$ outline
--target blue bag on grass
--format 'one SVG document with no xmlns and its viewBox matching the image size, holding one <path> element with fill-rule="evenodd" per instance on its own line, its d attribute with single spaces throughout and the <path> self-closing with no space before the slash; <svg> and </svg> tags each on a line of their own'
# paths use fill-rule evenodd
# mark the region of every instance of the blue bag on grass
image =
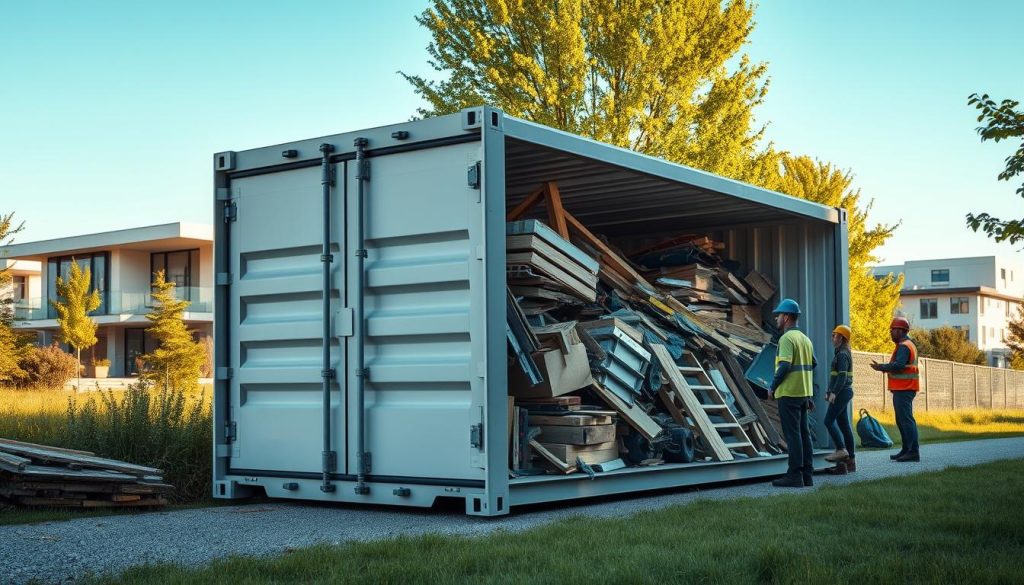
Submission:
<svg viewBox="0 0 1024 585">
<path fill-rule="evenodd" d="M 893 442 L 882 425 L 864 409 L 860 409 L 859 414 L 859 419 L 856 425 L 856 429 L 861 441 L 861 447 L 876 448 L 889 448 L 893 446 Z"/>
</svg>

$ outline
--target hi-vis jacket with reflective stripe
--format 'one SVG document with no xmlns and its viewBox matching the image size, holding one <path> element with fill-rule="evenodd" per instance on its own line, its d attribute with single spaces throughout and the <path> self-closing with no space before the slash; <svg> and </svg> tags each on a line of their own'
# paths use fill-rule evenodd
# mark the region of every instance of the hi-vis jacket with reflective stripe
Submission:
<svg viewBox="0 0 1024 585">
<path fill-rule="evenodd" d="M 775 398 L 786 397 L 809 397 L 813 395 L 813 370 L 815 363 L 812 344 L 805 334 L 795 328 L 791 328 L 782 335 L 779 341 L 775 365 L 777 371 L 780 362 L 790 362 L 790 370 L 774 392 Z"/>
<path fill-rule="evenodd" d="M 909 352 L 909 356 L 905 367 L 901 370 L 888 373 L 888 388 L 890 392 L 903 391 L 912 391 L 917 392 L 920 388 L 919 380 L 918 357 L 918 352 L 913 342 L 909 339 L 903 339 L 896 347 L 890 359 L 890 362 L 895 361 L 897 352 L 899 351 L 900 346 L 906 347 Z"/>
<path fill-rule="evenodd" d="M 842 391 L 851 388 L 853 379 L 853 366 L 852 355 L 848 346 L 836 350 L 832 363 L 830 377 L 829 391 L 837 394 Z"/>
</svg>

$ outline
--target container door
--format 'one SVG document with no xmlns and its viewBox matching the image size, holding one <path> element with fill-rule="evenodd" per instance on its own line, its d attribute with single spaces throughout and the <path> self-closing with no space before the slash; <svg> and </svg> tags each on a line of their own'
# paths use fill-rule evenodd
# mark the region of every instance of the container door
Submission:
<svg viewBox="0 0 1024 585">
<path fill-rule="evenodd" d="M 365 356 L 369 373 L 365 394 L 366 444 L 371 457 L 370 475 L 443 479 L 484 479 L 484 457 L 481 448 L 472 445 L 472 427 L 483 421 L 485 363 L 484 216 L 480 190 L 468 184 L 467 171 L 480 157 L 480 143 L 474 142 L 369 158 L 370 177 L 365 186 L 366 283 L 365 298 L 366 335 Z M 349 171 L 349 210 L 358 189 Z M 355 462 L 354 437 L 349 436 L 349 462 Z M 357 415 L 350 396 L 349 418 Z"/>
<path fill-rule="evenodd" d="M 236 425 L 231 462 L 232 470 L 321 472 L 322 434 L 322 200 L 320 166 L 232 180 L 231 187 L 236 203 L 236 220 L 229 225 L 232 281 L 230 299 L 231 418 Z M 336 242 L 343 242 L 343 164 L 337 164 L 338 186 L 332 193 L 332 315 L 337 313 L 346 258 Z M 336 337 L 331 336 L 332 360 L 338 374 L 331 391 L 331 434 L 336 452 L 344 454 L 343 400 L 344 358 Z M 344 459 L 339 457 L 337 472 L 345 473 Z"/>
</svg>

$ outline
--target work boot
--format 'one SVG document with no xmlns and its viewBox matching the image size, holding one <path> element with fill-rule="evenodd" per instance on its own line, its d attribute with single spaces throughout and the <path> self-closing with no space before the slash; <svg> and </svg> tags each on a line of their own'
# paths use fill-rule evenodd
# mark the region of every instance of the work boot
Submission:
<svg viewBox="0 0 1024 585">
<path fill-rule="evenodd" d="M 813 477 L 811 473 L 804 473 L 802 477 L 803 481 L 803 487 L 811 487 L 814 485 L 813 481 Z"/>
<path fill-rule="evenodd" d="M 801 475 L 793 474 L 788 474 L 772 481 L 772 485 L 776 487 L 788 487 L 801 488 L 805 485 L 803 477 Z"/>
<path fill-rule="evenodd" d="M 906 453 L 907 452 L 902 450 L 897 453 L 898 454 L 890 455 L 890 459 L 892 460 L 896 460 L 906 454 Z"/>
<path fill-rule="evenodd" d="M 856 464 L 855 459 L 852 458 L 845 461 L 844 464 L 847 472 L 852 473 L 856 472 Z"/>
<path fill-rule="evenodd" d="M 825 460 L 829 462 L 833 462 L 843 461 L 849 458 L 849 453 L 844 449 L 836 449 L 832 454 L 825 456 Z"/>
<path fill-rule="evenodd" d="M 896 458 L 895 461 L 900 462 L 919 462 L 920 458 L 919 453 L 906 453 L 901 456 Z"/>
<path fill-rule="evenodd" d="M 833 467 L 825 468 L 825 473 L 831 475 L 846 475 L 848 471 L 847 463 L 839 462 Z"/>
</svg>

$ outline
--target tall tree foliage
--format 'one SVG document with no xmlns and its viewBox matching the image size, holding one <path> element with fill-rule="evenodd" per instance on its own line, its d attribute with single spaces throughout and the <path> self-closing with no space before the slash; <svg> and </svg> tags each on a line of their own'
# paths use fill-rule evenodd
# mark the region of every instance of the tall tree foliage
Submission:
<svg viewBox="0 0 1024 585">
<path fill-rule="evenodd" d="M 846 209 L 849 240 L 849 272 L 851 328 L 853 332 L 852 344 L 857 350 L 883 352 L 890 348 L 889 325 L 892 317 L 900 304 L 899 294 L 903 281 L 902 275 L 874 278 L 868 266 L 879 261 L 872 252 L 890 237 L 897 226 L 869 222 L 868 215 L 872 202 L 863 203 L 860 190 L 854 187 L 852 174 L 828 163 L 817 161 L 805 156 L 796 157 L 783 154 L 781 158 L 780 173 L 768 186 L 784 193 L 826 205 Z"/>
<path fill-rule="evenodd" d="M 97 309 L 101 303 L 99 292 L 91 289 L 91 270 L 87 267 L 82 269 L 73 258 L 67 279 L 58 276 L 56 280 L 57 299 L 50 301 L 57 313 L 57 320 L 62 340 L 76 350 L 76 357 L 79 371 L 81 367 L 81 350 L 91 347 L 99 341 L 96 336 L 97 324 L 89 317 L 89 313 Z"/>
<path fill-rule="evenodd" d="M 24 346 L 22 339 L 12 327 L 14 319 L 13 298 L 0 295 L 0 384 L 9 384 L 14 382 L 24 375 L 19 363 Z M 14 212 L 5 215 L 0 213 L 0 247 L 4 247 L 10 244 L 13 236 L 23 229 L 23 224 L 14 222 Z M 8 267 L 4 266 L 0 271 L 0 294 L 8 290 L 12 280 L 12 276 Z M 5 255 L 0 254 L 0 260 Z"/>
<path fill-rule="evenodd" d="M 428 47 L 431 67 L 448 77 L 438 83 L 420 76 L 404 75 L 430 106 L 419 111 L 424 116 L 442 115 L 483 103 L 493 104 L 511 115 L 734 178 L 755 180 L 770 152 L 756 150 L 764 129 L 755 127 L 753 110 L 764 98 L 767 88 L 765 63 L 753 63 L 740 51 L 753 27 L 753 4 L 744 0 L 630 0 L 437 0 L 416 19 L 434 38 Z"/>
<path fill-rule="evenodd" d="M 195 341 L 183 321 L 184 313 L 191 302 L 175 297 L 175 283 L 166 281 L 164 271 L 158 271 L 154 277 L 152 295 L 154 306 L 152 312 L 145 316 L 152 323 L 148 330 L 158 342 L 158 346 L 153 352 L 143 356 L 143 360 L 149 367 L 143 374 L 143 378 L 169 389 L 180 390 L 192 390 L 198 387 L 198 383 L 205 358 L 205 351 L 203 345 Z"/>
<path fill-rule="evenodd" d="M 914 329 L 908 334 L 914 342 L 920 356 L 930 358 L 969 364 L 982 365 L 986 363 L 985 353 L 967 339 L 963 331 L 957 330 L 950 326 L 943 326 L 931 330 L 919 329 Z"/>
<path fill-rule="evenodd" d="M 988 94 L 972 94 L 967 102 L 980 111 L 976 121 L 986 124 L 976 129 L 983 142 L 990 140 L 997 142 L 1004 140 L 1020 141 L 1016 151 L 1005 159 L 1005 169 L 999 173 L 998 179 L 1008 181 L 1019 175 L 1024 175 L 1024 110 L 1017 110 L 1019 102 L 1008 98 L 997 104 Z M 986 213 L 977 214 L 969 213 L 966 217 L 967 225 L 976 232 L 980 229 L 997 242 L 1007 241 L 1012 244 L 1024 240 L 1024 219 L 1001 220 Z M 1024 182 L 1016 190 L 1017 195 L 1024 198 Z"/>
<path fill-rule="evenodd" d="M 1006 339 L 1007 346 L 1011 351 L 1011 368 L 1019 370 L 1024 370 L 1024 305 L 1020 305 L 1014 318 L 1008 324 L 1008 328 L 1009 332 Z"/>
<path fill-rule="evenodd" d="M 767 66 L 751 62 L 741 51 L 753 27 L 753 4 L 744 0 L 628 0 L 435 0 L 416 20 L 433 35 L 428 51 L 432 68 L 447 77 L 440 81 L 404 75 L 429 106 L 418 111 L 425 116 L 445 114 L 483 103 L 491 103 L 510 114 L 595 139 L 829 205 L 846 208 L 849 216 L 851 313 L 855 348 L 880 351 L 888 345 L 888 323 L 899 304 L 900 278 L 875 280 L 866 266 L 876 260 L 871 253 L 889 237 L 897 226 L 871 225 L 867 218 L 871 205 L 863 203 L 849 173 L 804 157 L 793 157 L 759 145 L 765 129 L 756 125 L 753 110 L 763 101 L 767 90 Z"/>
</svg>

